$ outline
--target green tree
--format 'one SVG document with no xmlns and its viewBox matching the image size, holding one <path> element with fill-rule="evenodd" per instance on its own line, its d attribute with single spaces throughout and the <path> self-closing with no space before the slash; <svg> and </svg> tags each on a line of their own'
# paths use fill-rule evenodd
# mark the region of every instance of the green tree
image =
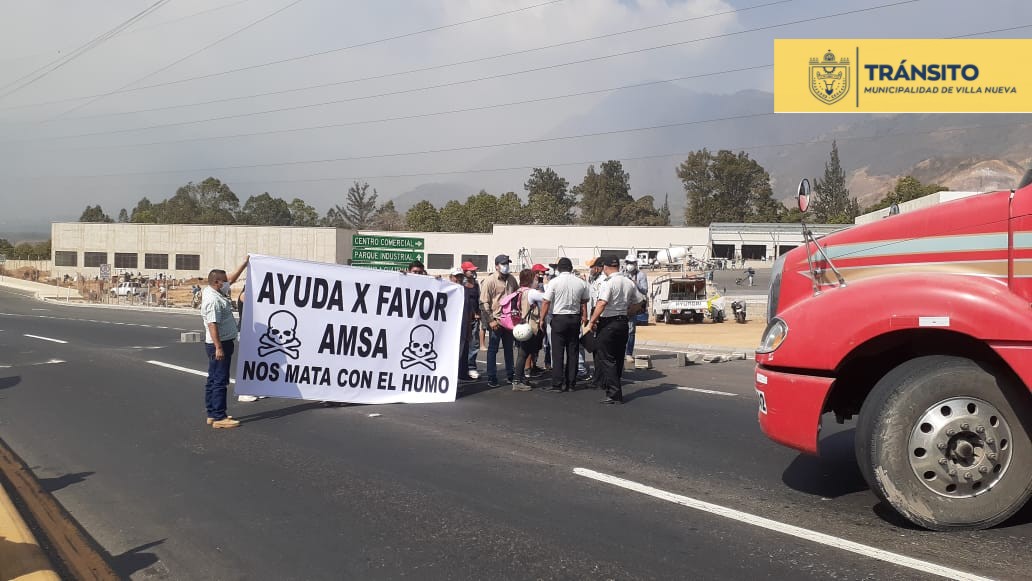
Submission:
<svg viewBox="0 0 1032 581">
<path fill-rule="evenodd" d="M 685 218 L 687 224 L 693 226 L 708 226 L 715 222 L 779 221 L 783 206 L 773 198 L 769 175 L 762 166 L 743 152 L 736 154 L 725 149 L 713 154 L 705 148 L 691 153 L 677 168 L 677 176 L 682 180 L 687 198 Z"/>
<path fill-rule="evenodd" d="M 129 216 L 127 210 L 124 208 L 122 208 L 119 213 L 118 218 L 118 223 L 129 223 Z"/>
<path fill-rule="evenodd" d="M 500 224 L 524 224 L 528 223 L 527 216 L 527 210 L 518 195 L 514 192 L 507 192 L 498 197 L 495 223 Z"/>
<path fill-rule="evenodd" d="M 576 197 L 569 192 L 567 180 L 550 168 L 534 168 L 524 187 L 528 194 L 528 200 L 525 210 L 525 218 L 527 223 L 534 224 L 555 225 L 572 224 L 575 217 L 572 209 L 576 206 Z"/>
<path fill-rule="evenodd" d="M 664 199 L 664 203 L 660 211 L 660 218 L 662 222 L 661 226 L 662 225 L 666 226 L 670 225 L 671 214 L 669 204 L 669 195 L 665 193 Z"/>
<path fill-rule="evenodd" d="M 13 250 L 13 246 L 8 240 L 4 238 L 0 238 L 0 253 L 4 254 L 8 254 Z"/>
<path fill-rule="evenodd" d="M 918 180 L 911 176 L 906 176 L 898 179 L 893 189 L 888 193 L 877 203 L 867 208 L 864 212 L 870 212 L 889 207 L 894 203 L 898 204 L 915 199 L 941 191 L 948 191 L 947 187 L 937 184 L 923 184 Z"/>
<path fill-rule="evenodd" d="M 189 184 L 189 187 L 182 187 L 171 197 L 151 207 L 157 223 L 168 224 L 207 224 L 201 216 L 201 210 L 199 202 L 192 192 L 193 184 Z"/>
<path fill-rule="evenodd" d="M 405 229 L 405 220 L 396 209 L 393 201 L 388 201 L 378 207 L 373 217 L 373 228 L 385 231 L 398 231 Z"/>
<path fill-rule="evenodd" d="M 132 211 L 130 217 L 130 222 L 135 223 L 157 223 L 157 217 L 154 211 L 154 206 L 147 197 L 143 197 L 137 204 Z"/>
<path fill-rule="evenodd" d="M 239 222 L 248 225 L 277 226 L 288 226 L 292 224 L 292 218 L 288 204 L 282 199 L 273 197 L 266 192 L 256 196 L 251 196 L 245 203 L 242 209 Z"/>
<path fill-rule="evenodd" d="M 228 185 L 213 177 L 209 177 L 197 184 L 190 182 L 185 186 L 179 188 L 171 200 L 176 200 L 168 209 L 169 220 L 164 220 L 163 223 L 234 224 L 240 211 L 240 204 L 238 198 Z M 194 213 L 186 213 L 189 209 L 194 209 Z"/>
<path fill-rule="evenodd" d="M 498 216 L 498 198 L 482 189 L 478 194 L 469 197 L 465 204 L 467 220 L 467 232 L 479 232 L 484 233 L 491 232 L 493 228 L 493 224 L 497 222 Z"/>
<path fill-rule="evenodd" d="M 646 195 L 641 198 L 623 206 L 620 217 L 620 224 L 628 226 L 664 226 L 669 225 L 669 218 L 664 218 L 661 214 L 661 210 L 655 208 L 654 198 L 650 195 Z"/>
<path fill-rule="evenodd" d="M 340 213 L 348 227 L 358 230 L 369 228 L 376 209 L 376 202 L 378 195 L 375 189 L 369 194 L 369 184 L 356 181 L 348 190 L 345 207 L 336 206 L 336 210 Z"/>
<path fill-rule="evenodd" d="M 294 198 L 288 206 L 292 226 L 309 227 L 317 226 L 319 222 L 319 216 L 315 208 L 309 205 L 300 198 Z"/>
<path fill-rule="evenodd" d="M 441 231 L 450 232 L 464 232 L 468 231 L 469 225 L 469 220 L 467 208 L 464 204 L 454 200 L 451 200 L 444 205 L 439 212 L 439 221 Z"/>
<path fill-rule="evenodd" d="M 16 245 L 12 250 L 13 258 L 26 260 L 35 258 L 34 249 L 33 245 L 27 242 L 23 242 Z"/>
<path fill-rule="evenodd" d="M 80 217 L 78 222 L 107 223 L 111 223 L 114 221 L 105 213 L 100 205 L 92 206 L 87 205 L 84 211 Z"/>
<path fill-rule="evenodd" d="M 431 202 L 424 200 L 417 203 L 408 210 L 405 217 L 406 227 L 408 230 L 420 232 L 433 232 L 441 230 L 440 217 L 438 212 Z"/>
<path fill-rule="evenodd" d="M 624 172 L 620 161 L 610 160 L 602 164 L 597 173 L 593 164 L 589 167 L 581 184 L 573 188 L 574 195 L 578 198 L 581 211 L 580 221 L 585 224 L 596 225 L 620 225 L 620 219 L 624 206 L 635 202 L 630 194 L 629 173 Z"/>
<path fill-rule="evenodd" d="M 846 184 L 846 176 L 841 164 L 836 142 L 833 141 L 830 158 L 826 165 L 823 179 L 814 179 L 814 191 L 813 212 L 815 220 L 822 223 L 853 223 L 854 219 L 859 213 L 858 203 L 851 199 Z"/>
<path fill-rule="evenodd" d="M 327 213 L 320 221 L 321 226 L 337 228 L 348 228 L 350 227 L 343 213 L 343 208 L 336 204 L 335 206 L 328 209 Z"/>
</svg>

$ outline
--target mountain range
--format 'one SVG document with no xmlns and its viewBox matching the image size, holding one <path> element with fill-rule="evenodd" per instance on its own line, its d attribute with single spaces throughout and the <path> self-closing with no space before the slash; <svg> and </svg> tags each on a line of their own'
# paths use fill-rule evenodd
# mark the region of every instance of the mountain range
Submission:
<svg viewBox="0 0 1032 581">
<path fill-rule="evenodd" d="M 577 160 L 626 159 L 623 166 L 631 175 L 632 194 L 637 197 L 652 193 L 659 200 L 669 193 L 672 215 L 682 216 L 686 198 L 675 174 L 677 164 L 690 152 L 702 148 L 744 150 L 769 172 L 776 197 L 788 200 L 800 178 L 821 178 L 834 140 L 837 144 L 851 194 L 864 206 L 877 201 L 889 191 L 899 177 L 911 175 L 926 183 L 939 183 L 953 190 L 980 191 L 1014 187 L 1032 160 L 1032 151 L 1021 137 L 1032 121 L 1023 114 L 773 114 L 773 93 L 749 90 L 727 95 L 712 94 L 665 83 L 648 91 L 616 91 L 582 114 L 566 120 L 541 137 L 548 139 L 643 127 L 667 126 L 653 130 L 625 132 L 583 139 L 558 140 L 534 146 L 534 159 Z M 424 184 L 395 198 L 395 205 L 402 211 L 424 198 L 439 208 L 450 199 L 462 200 L 483 188 L 496 194 L 513 189 L 523 196 L 522 181 L 494 183 L 456 181 Z M 527 159 L 526 145 L 500 149 L 482 159 L 475 168 L 512 167 L 514 159 Z M 587 164 L 554 168 L 573 185 L 581 181 Z M 478 173 L 475 180 L 490 179 Z"/>
</svg>

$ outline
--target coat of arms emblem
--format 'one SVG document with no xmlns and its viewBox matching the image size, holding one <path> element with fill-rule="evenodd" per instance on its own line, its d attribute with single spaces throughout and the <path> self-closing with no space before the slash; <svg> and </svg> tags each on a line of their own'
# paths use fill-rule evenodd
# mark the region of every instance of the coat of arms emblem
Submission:
<svg viewBox="0 0 1032 581">
<path fill-rule="evenodd" d="M 821 59 L 811 58 L 809 63 L 810 69 L 809 85 L 811 94 L 818 99 L 828 105 L 834 104 L 843 98 L 849 92 L 850 64 L 849 59 L 844 57 L 839 59 L 829 50 Z"/>
</svg>

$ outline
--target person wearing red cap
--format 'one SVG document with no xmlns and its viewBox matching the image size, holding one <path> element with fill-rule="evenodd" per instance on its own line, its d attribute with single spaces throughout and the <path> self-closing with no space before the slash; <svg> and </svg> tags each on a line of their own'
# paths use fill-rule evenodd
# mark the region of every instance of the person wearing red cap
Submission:
<svg viewBox="0 0 1032 581">
<path fill-rule="evenodd" d="M 480 309 L 476 308 L 471 317 L 470 341 L 467 355 L 467 362 L 468 376 L 474 380 L 480 378 L 477 369 L 477 356 L 484 339 L 484 330 L 480 323 Z M 480 287 L 477 281 L 477 266 L 468 260 L 459 265 L 465 277 L 464 287 L 467 298 L 479 306 Z"/>
</svg>

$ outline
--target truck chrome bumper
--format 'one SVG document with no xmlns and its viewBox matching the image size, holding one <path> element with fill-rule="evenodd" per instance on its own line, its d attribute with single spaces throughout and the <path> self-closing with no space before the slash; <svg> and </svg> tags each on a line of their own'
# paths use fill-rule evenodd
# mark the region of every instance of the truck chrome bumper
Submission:
<svg viewBox="0 0 1032 581">
<path fill-rule="evenodd" d="M 758 417 L 761 428 L 768 437 L 781 444 L 811 454 L 817 454 L 817 446 L 820 429 L 821 410 L 835 378 L 781 372 L 757 365 L 755 369 L 755 384 L 760 406 Z"/>
</svg>

